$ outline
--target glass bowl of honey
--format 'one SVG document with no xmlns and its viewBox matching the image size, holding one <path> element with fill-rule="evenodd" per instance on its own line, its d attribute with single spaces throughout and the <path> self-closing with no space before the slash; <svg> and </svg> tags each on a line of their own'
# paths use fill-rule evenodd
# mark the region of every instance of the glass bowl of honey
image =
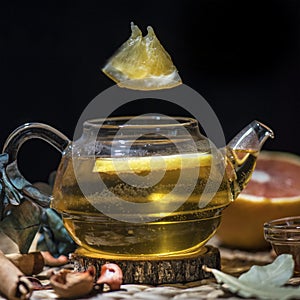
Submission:
<svg viewBox="0 0 300 300">
<path fill-rule="evenodd" d="M 300 274 L 300 216 L 292 216 L 288 217 L 277 219 L 272 220 L 264 224 L 264 237 L 271 245 L 276 254 L 276 255 L 285 254 L 292 254 L 295 264 L 294 270 L 295 274 Z"/>
</svg>

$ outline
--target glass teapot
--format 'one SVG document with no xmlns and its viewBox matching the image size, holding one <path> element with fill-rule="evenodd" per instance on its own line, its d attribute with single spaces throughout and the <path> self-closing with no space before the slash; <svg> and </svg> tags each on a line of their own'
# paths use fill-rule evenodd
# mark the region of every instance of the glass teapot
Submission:
<svg viewBox="0 0 300 300">
<path fill-rule="evenodd" d="M 263 144 L 268 137 L 273 137 L 273 133 L 267 126 L 255 120 L 246 127 L 224 148 L 218 150 L 209 139 L 200 133 L 198 121 L 192 118 L 180 117 L 173 118 L 157 115 L 135 117 L 115 117 L 84 121 L 82 137 L 72 142 L 57 130 L 47 125 L 39 123 L 29 123 L 19 127 L 8 137 L 3 150 L 10 156 L 6 170 L 8 179 L 20 189 L 43 204 L 47 204 L 62 214 L 64 224 L 71 236 L 86 255 L 104 258 L 121 258 L 134 259 L 138 257 L 148 258 L 189 256 L 202 251 L 204 245 L 215 233 L 220 224 L 222 211 L 235 199 L 248 182 L 255 167 L 257 156 Z M 20 147 L 27 139 L 38 138 L 48 142 L 62 153 L 62 158 L 58 167 L 52 196 L 46 195 L 36 189 L 20 174 L 17 164 L 17 155 Z"/>
</svg>

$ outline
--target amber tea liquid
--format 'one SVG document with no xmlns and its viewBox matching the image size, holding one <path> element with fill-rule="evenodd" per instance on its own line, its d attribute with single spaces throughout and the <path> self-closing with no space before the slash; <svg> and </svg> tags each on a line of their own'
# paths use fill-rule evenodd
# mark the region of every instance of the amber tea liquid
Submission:
<svg viewBox="0 0 300 300">
<path fill-rule="evenodd" d="M 83 194 L 77 182 L 73 167 L 73 160 L 69 157 L 64 157 L 60 164 L 54 188 L 52 206 L 63 215 L 64 224 L 76 243 L 92 253 L 110 257 L 122 257 L 131 258 L 141 256 L 145 257 L 170 256 L 184 256 L 197 251 L 214 235 L 220 223 L 222 210 L 232 201 L 235 188 L 231 184 L 227 177 L 227 171 L 221 176 L 214 176 L 214 172 L 218 171 L 218 167 L 211 172 L 211 167 L 205 163 L 198 170 L 198 177 L 192 192 L 188 197 L 185 193 L 185 187 L 189 185 L 189 176 L 179 183 L 183 186 L 179 193 L 172 196 L 171 202 L 186 199 L 174 212 L 164 215 L 161 205 L 160 200 L 164 195 L 168 195 L 177 183 L 181 172 L 184 167 L 187 174 L 193 174 L 193 168 L 199 168 L 187 157 L 185 163 L 176 169 L 174 163 L 166 164 L 167 168 L 162 179 L 152 187 L 136 187 L 128 184 L 123 180 L 137 170 L 127 170 L 120 166 L 118 175 L 111 166 L 122 161 L 117 158 L 98 158 L 95 171 L 95 161 L 88 158 L 76 158 L 77 176 L 88 184 L 89 188 L 88 198 L 93 200 L 93 203 L 110 204 L 110 195 L 115 195 L 126 201 L 134 203 L 153 203 L 156 208 L 151 212 L 154 217 L 157 212 L 157 219 L 151 222 L 143 223 L 134 223 L 119 221 L 119 216 L 109 217 L 97 210 Z M 219 187 L 209 203 L 204 208 L 199 208 L 199 201 L 206 185 L 214 183 L 215 177 L 219 182 Z M 143 158 L 135 157 L 132 165 L 137 168 L 144 165 Z M 99 190 L 99 175 L 105 184 L 107 189 Z M 138 170 L 138 176 L 146 176 L 150 170 Z M 209 154 L 204 154 L 200 161 L 210 161 Z M 224 167 L 220 166 L 220 170 L 224 171 Z M 154 168 L 153 172 L 160 172 Z"/>
</svg>

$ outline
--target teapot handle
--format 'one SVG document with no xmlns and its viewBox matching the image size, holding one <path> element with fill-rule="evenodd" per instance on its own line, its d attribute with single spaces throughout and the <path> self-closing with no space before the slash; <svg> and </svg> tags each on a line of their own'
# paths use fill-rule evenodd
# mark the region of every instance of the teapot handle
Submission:
<svg viewBox="0 0 300 300">
<path fill-rule="evenodd" d="M 41 123 L 27 123 L 17 128 L 10 134 L 5 143 L 3 149 L 3 153 L 8 153 L 8 161 L 6 167 L 6 172 L 7 178 L 6 178 L 13 187 L 34 200 L 43 207 L 48 207 L 52 197 L 42 192 L 35 187 L 23 177 L 18 168 L 17 161 L 17 157 L 19 150 L 23 143 L 30 139 L 35 138 L 41 139 L 47 142 L 62 153 L 70 145 L 71 141 L 63 134 L 51 126 Z"/>
</svg>

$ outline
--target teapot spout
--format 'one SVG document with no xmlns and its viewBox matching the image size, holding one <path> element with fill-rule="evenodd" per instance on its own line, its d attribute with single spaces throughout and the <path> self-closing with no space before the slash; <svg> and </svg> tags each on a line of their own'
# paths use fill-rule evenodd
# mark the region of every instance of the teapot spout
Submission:
<svg viewBox="0 0 300 300">
<path fill-rule="evenodd" d="M 226 154 L 228 162 L 231 165 L 234 176 L 230 176 L 232 180 L 234 193 L 234 197 L 235 199 L 238 195 L 245 187 L 251 178 L 253 172 L 255 168 L 257 158 L 262 147 L 265 142 L 269 137 L 274 138 L 274 134 L 272 130 L 261 122 L 255 120 L 247 126 L 234 137 L 226 147 Z"/>
</svg>

